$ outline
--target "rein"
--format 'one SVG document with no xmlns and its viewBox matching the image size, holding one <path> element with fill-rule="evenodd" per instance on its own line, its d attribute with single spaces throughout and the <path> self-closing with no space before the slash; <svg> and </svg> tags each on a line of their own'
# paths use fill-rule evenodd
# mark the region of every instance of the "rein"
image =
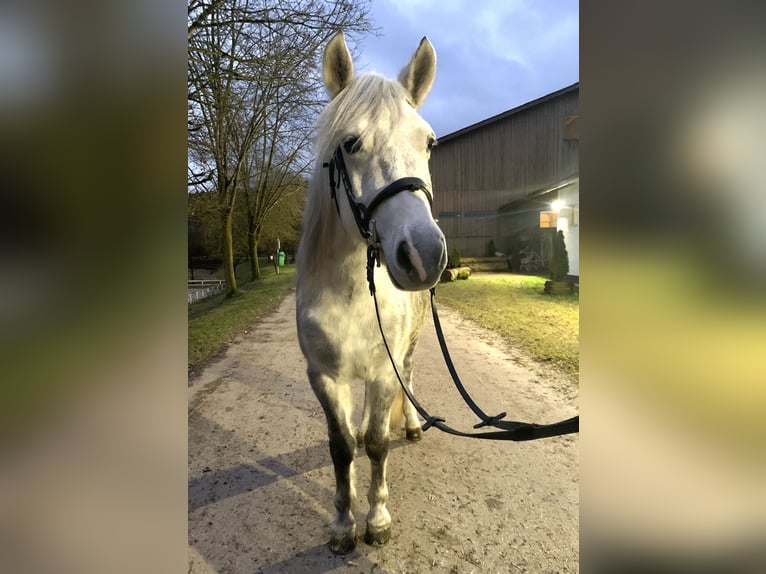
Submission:
<svg viewBox="0 0 766 574">
<path fill-rule="evenodd" d="M 579 432 L 579 416 L 549 424 L 538 424 L 504 420 L 506 412 L 491 416 L 487 415 L 468 394 L 459 377 L 449 354 L 435 304 L 435 288 L 430 288 L 430 300 L 435 328 L 444 359 L 455 385 L 462 398 L 480 420 L 473 428 L 492 427 L 500 430 L 485 432 L 464 432 L 448 426 L 444 418 L 430 415 L 420 404 L 404 383 L 400 375 L 383 330 L 374 281 L 374 267 L 380 267 L 380 247 L 375 222 L 372 216 L 376 208 L 384 201 L 403 191 L 423 191 L 432 208 L 432 195 L 424 181 L 418 178 L 408 177 L 394 181 L 378 193 L 367 206 L 357 201 L 354 197 L 340 146 L 338 146 L 331 160 L 322 167 L 329 167 L 330 188 L 339 216 L 340 210 L 337 195 L 339 183 L 343 185 L 349 205 L 362 238 L 367 242 L 367 276 L 370 292 L 373 298 L 378 325 L 386 351 L 402 390 L 425 422 L 422 426 L 423 433 L 433 426 L 446 433 L 457 436 L 490 440 L 528 441 Z M 340 181 L 336 180 L 336 172 Z"/>
<path fill-rule="evenodd" d="M 487 425 L 501 430 L 473 433 L 457 430 L 447 425 L 443 417 L 430 415 L 417 401 L 402 380 L 387 342 L 381 323 L 377 298 L 373 290 L 373 296 L 379 329 L 392 366 L 402 389 L 419 414 L 426 420 L 422 427 L 423 433 L 432 426 L 446 433 L 461 437 L 495 440 L 528 441 L 579 432 L 579 415 L 565 420 L 550 424 L 541 424 L 501 420 L 506 416 L 505 412 L 492 416 L 486 415 L 476 404 L 467 392 L 459 378 L 449 355 L 439 321 L 434 299 L 435 295 L 435 288 L 431 288 L 431 305 L 437 334 L 444 358 L 456 387 L 467 404 L 482 421 L 472 428 L 478 429 Z"/>
</svg>

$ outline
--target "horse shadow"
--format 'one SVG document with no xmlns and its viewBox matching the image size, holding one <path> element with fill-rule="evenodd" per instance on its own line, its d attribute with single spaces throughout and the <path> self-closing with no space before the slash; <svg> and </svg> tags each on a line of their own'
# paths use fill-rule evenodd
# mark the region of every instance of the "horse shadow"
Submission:
<svg viewBox="0 0 766 574">
<path fill-rule="evenodd" d="M 360 539 L 356 550 L 344 556 L 335 556 L 325 543 L 329 533 L 327 527 L 335 493 L 321 482 L 332 486 L 332 481 L 319 480 L 313 475 L 317 472 L 332 473 L 332 463 L 327 442 L 322 442 L 274 456 L 258 456 L 256 444 L 247 444 L 233 432 L 208 419 L 195 421 L 196 432 L 215 437 L 218 443 L 226 444 L 230 452 L 251 452 L 256 458 L 253 462 L 213 468 L 218 462 L 211 462 L 200 470 L 191 471 L 188 483 L 189 544 L 218 571 L 253 571 L 267 574 L 302 572 L 328 572 L 344 565 L 357 568 L 347 571 L 387 572 L 364 555 L 366 548 Z M 254 515 L 261 513 L 268 508 L 272 515 L 285 517 L 279 524 L 270 524 L 267 517 L 250 531 L 240 530 L 237 524 L 254 520 L 240 518 L 237 512 Z M 269 565 L 234 566 L 232 562 L 244 563 L 251 555 L 256 562 L 271 561 L 267 556 L 283 557 L 291 544 L 294 548 L 292 556 L 272 561 Z M 408 444 L 405 439 L 392 437 L 390 449 L 396 449 Z M 360 463 L 367 458 L 364 448 L 358 448 L 355 459 Z M 272 496 L 275 490 L 281 493 L 278 501 Z M 363 520 L 358 527 L 364 532 Z M 253 510 L 242 511 L 247 506 Z M 278 484 L 287 480 L 287 485 Z"/>
</svg>

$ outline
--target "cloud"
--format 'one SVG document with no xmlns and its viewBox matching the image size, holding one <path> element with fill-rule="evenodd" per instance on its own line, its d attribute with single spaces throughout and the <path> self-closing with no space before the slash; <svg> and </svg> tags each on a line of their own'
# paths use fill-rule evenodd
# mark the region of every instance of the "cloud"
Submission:
<svg viewBox="0 0 766 574">
<path fill-rule="evenodd" d="M 428 36 L 437 51 L 438 71 L 434 87 L 422 110 L 423 115 L 434 127 L 438 136 L 446 134 L 576 82 L 579 78 L 578 39 L 578 2 L 569 0 L 525 1 L 503 0 L 470 4 L 459 0 L 419 0 L 404 2 L 382 0 L 372 3 L 373 21 L 381 30 L 381 37 L 363 40 L 359 71 L 377 71 L 392 78 L 404 66 L 424 35 Z"/>
</svg>

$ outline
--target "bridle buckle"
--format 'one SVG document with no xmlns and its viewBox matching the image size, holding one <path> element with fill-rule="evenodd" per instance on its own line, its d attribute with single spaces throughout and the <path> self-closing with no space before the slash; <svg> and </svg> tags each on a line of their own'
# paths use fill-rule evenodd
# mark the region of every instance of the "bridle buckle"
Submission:
<svg viewBox="0 0 766 574">
<path fill-rule="evenodd" d="M 380 249 L 380 244 L 376 226 L 376 220 L 371 218 L 369 228 L 367 231 L 367 241 L 368 245 L 376 249 Z"/>
<path fill-rule="evenodd" d="M 380 254 L 380 249 L 381 247 L 378 238 L 376 223 L 373 218 L 370 222 L 370 229 L 367 230 L 367 241 L 368 245 L 367 250 L 367 280 L 371 295 L 375 295 L 374 271 L 374 267 L 381 267 Z"/>
</svg>

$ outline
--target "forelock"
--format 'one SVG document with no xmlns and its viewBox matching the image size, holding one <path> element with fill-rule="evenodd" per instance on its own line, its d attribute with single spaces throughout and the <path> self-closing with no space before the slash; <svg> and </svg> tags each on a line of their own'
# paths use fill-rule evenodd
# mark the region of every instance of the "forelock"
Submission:
<svg viewBox="0 0 766 574">
<path fill-rule="evenodd" d="M 397 116 L 402 101 L 406 101 L 407 95 L 402 85 L 397 81 L 390 80 L 380 75 L 372 73 L 359 76 L 333 99 L 319 117 L 316 149 L 322 159 L 328 157 L 341 142 L 342 137 L 347 135 L 348 126 L 356 122 L 363 117 L 368 125 L 380 125 L 380 117 L 387 116 L 389 122 Z"/>
</svg>

